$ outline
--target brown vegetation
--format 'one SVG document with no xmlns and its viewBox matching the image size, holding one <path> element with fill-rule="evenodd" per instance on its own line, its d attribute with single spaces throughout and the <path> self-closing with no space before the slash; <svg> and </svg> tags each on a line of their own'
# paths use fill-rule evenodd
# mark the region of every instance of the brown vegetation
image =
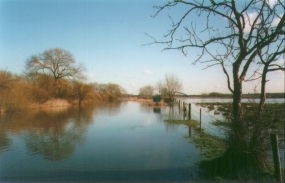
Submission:
<svg viewBox="0 0 285 183">
<path fill-rule="evenodd" d="M 26 63 L 26 68 L 27 72 L 23 76 L 12 74 L 11 72 L 0 70 L 0 114 L 7 112 L 14 112 L 23 111 L 32 108 L 62 107 L 64 106 L 77 105 L 81 106 L 89 103 L 110 102 L 114 101 L 123 96 L 126 92 L 121 86 L 111 83 L 107 84 L 87 83 L 83 82 L 84 77 L 81 72 L 84 70 L 83 66 L 77 66 L 71 53 L 63 49 L 55 48 L 33 56 L 28 59 Z"/>
<path fill-rule="evenodd" d="M 41 108 L 60 107 L 64 107 L 73 105 L 77 105 L 81 106 L 90 103 L 95 103 L 110 102 L 115 101 L 120 97 L 121 97 L 124 90 L 119 85 L 113 84 L 108 84 L 110 90 L 102 91 L 96 91 L 96 84 L 92 83 L 84 83 L 83 81 L 73 80 L 69 80 L 64 78 L 60 78 L 56 80 L 51 75 L 39 73 L 28 73 L 24 76 L 16 75 L 11 73 L 11 72 L 0 70 L 0 114 L 7 112 L 18 112 L 27 110 L 31 108 Z"/>
</svg>

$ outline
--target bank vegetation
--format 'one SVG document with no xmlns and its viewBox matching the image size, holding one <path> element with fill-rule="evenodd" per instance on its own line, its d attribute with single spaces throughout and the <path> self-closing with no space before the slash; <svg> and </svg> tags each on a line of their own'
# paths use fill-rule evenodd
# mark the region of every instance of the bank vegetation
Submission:
<svg viewBox="0 0 285 183">
<path fill-rule="evenodd" d="M 112 102 L 117 100 L 125 95 L 125 90 L 119 85 L 111 83 L 106 84 L 92 83 L 88 83 L 78 80 L 71 80 L 63 78 L 55 80 L 51 75 L 45 74 L 34 74 L 30 73 L 21 75 L 14 74 L 5 70 L 0 70 L 0 113 L 11 112 L 18 112 L 32 109 L 33 108 L 60 107 L 64 106 L 77 105 L 81 106 L 90 103 Z"/>
<path fill-rule="evenodd" d="M 0 70 L 0 113 L 11 112 L 16 112 L 28 110 L 32 108 L 53 107 L 57 106 L 58 107 L 73 105 L 77 105 L 81 106 L 90 103 L 112 102 L 123 96 L 126 92 L 122 87 L 117 84 L 111 83 L 106 84 L 92 83 L 86 83 L 84 74 L 83 76 L 84 66 L 76 64 L 76 63 L 71 53 L 61 48 L 52 48 L 44 51 L 27 59 L 25 66 L 25 71 L 22 75 L 14 74 L 6 70 Z"/>
</svg>

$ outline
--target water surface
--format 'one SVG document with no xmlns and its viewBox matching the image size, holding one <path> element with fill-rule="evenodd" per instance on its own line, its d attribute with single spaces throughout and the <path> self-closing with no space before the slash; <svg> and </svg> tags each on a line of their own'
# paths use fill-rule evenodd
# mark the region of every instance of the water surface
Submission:
<svg viewBox="0 0 285 183">
<path fill-rule="evenodd" d="M 185 136 L 189 136 L 189 126 L 174 124 L 164 122 L 165 119 L 186 119 L 179 111 L 177 106 L 173 107 L 166 106 L 160 107 L 153 107 L 134 102 L 125 102 L 95 106 L 86 106 L 82 108 L 73 107 L 67 108 L 57 108 L 10 115 L 0 115 L 0 182 L 18 181 L 23 182 L 47 181 L 51 182 L 64 181 L 72 182 L 99 181 L 184 181 L 199 180 L 202 171 L 196 163 L 203 159 L 202 149 L 198 148 Z M 183 98 L 179 100 L 192 104 L 192 119 L 199 121 L 200 117 L 199 112 L 202 108 L 201 120 L 203 129 L 208 133 L 218 136 L 226 136 L 226 129 L 212 125 L 213 121 L 226 119 L 221 115 L 214 115 L 214 111 L 195 105 L 196 102 L 230 102 L 230 99 L 204 99 Z M 281 102 L 285 99 L 276 99 L 271 102 Z M 192 129 L 192 135 L 196 133 Z"/>
<path fill-rule="evenodd" d="M 183 137 L 189 133 L 189 128 L 183 125 L 168 124 L 163 121 L 169 117 L 171 111 L 169 107 L 154 108 L 134 102 L 123 102 L 121 103 L 99 106 L 88 106 L 81 109 L 75 108 L 59 108 L 16 115 L 4 115 L 0 117 L 0 181 L 7 181 L 108 181 L 117 180 L 121 181 L 190 180 L 197 179 L 199 167 L 195 164 L 200 158 L 200 150 Z"/>
</svg>

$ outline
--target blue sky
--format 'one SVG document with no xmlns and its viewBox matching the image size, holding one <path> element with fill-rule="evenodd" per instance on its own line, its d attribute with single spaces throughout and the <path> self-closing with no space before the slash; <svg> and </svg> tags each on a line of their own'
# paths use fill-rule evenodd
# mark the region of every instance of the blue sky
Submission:
<svg viewBox="0 0 285 183">
<path fill-rule="evenodd" d="M 160 0 L 155 1 L 147 0 L 72 0 L 68 1 L 64 0 L 60 1 L 54 0 L 0 0 L 0 69 L 6 69 L 11 72 L 21 74 L 24 70 L 25 61 L 31 56 L 42 52 L 47 49 L 54 48 L 61 48 L 67 50 L 72 53 L 77 63 L 83 64 L 86 69 L 85 74 L 88 78 L 88 82 L 109 83 L 110 82 L 119 84 L 126 89 L 128 93 L 137 94 L 140 87 L 150 84 L 155 85 L 157 81 L 162 80 L 166 74 L 174 74 L 183 81 L 183 92 L 190 94 L 200 94 L 204 92 L 216 92 L 229 93 L 226 83 L 226 79 L 220 67 L 212 67 L 206 70 L 202 70 L 206 65 L 201 64 L 191 65 L 196 54 L 195 50 L 188 52 L 188 56 L 186 57 L 178 51 L 161 51 L 164 45 L 159 45 L 141 46 L 152 41 L 145 33 L 145 32 L 159 39 L 163 36 L 170 27 L 171 22 L 168 18 L 167 11 L 161 13 L 155 18 L 150 17 L 157 11 L 152 7 L 155 5 L 163 5 L 166 1 Z M 273 73 L 268 77 L 273 79 L 267 86 L 268 92 L 283 92 L 284 88 L 284 74 L 280 72 Z M 244 86 L 244 93 L 252 92 L 252 83 Z M 179 14 L 182 10 L 176 9 L 170 13 Z"/>
</svg>

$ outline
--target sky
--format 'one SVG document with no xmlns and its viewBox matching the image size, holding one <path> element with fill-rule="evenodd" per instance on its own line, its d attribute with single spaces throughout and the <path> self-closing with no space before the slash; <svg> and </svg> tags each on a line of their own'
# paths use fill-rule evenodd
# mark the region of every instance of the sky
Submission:
<svg viewBox="0 0 285 183">
<path fill-rule="evenodd" d="M 121 85 L 129 94 L 138 94 L 140 88 L 146 85 L 155 85 L 159 80 L 163 80 L 166 74 L 175 74 L 183 83 L 182 93 L 191 94 L 197 94 L 214 92 L 229 93 L 227 86 L 226 77 L 219 66 L 212 67 L 205 70 L 206 65 L 197 63 L 193 65 L 194 58 L 197 54 L 195 50 L 190 50 L 186 57 L 178 50 L 162 51 L 163 45 L 155 44 L 142 46 L 153 41 L 146 33 L 160 40 L 171 26 L 171 21 L 168 17 L 167 11 L 160 13 L 156 18 L 151 17 L 156 13 L 155 5 L 162 5 L 168 1 L 161 0 L 152 1 L 148 0 L 65 0 L 0 0 L 0 69 L 10 71 L 17 74 L 22 74 L 25 70 L 25 63 L 27 59 L 48 49 L 59 48 L 70 51 L 78 64 L 83 64 L 86 69 L 85 74 L 88 82 L 107 83 L 115 83 Z M 275 72 L 268 75 L 267 92 L 284 92 L 284 72 Z M 245 83 L 244 88 L 244 93 L 253 92 L 253 86 L 258 83 Z M 169 12 L 175 15 L 183 12 L 183 8 L 176 9 Z M 197 24 L 204 23 L 197 19 Z"/>
</svg>

